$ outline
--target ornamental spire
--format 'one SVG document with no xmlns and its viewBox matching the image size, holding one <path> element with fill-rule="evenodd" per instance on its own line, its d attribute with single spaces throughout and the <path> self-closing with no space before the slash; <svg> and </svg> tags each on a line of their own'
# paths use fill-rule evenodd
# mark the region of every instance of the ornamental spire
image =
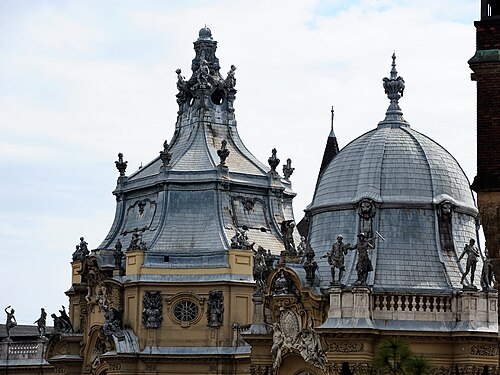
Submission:
<svg viewBox="0 0 500 375">
<path fill-rule="evenodd" d="M 399 105 L 399 100 L 403 95 L 405 87 L 405 81 L 398 73 L 396 69 L 396 56 L 393 52 L 392 59 L 392 67 L 390 73 L 390 78 L 383 78 L 383 85 L 385 92 L 390 100 L 390 104 L 387 110 L 385 119 L 379 123 L 379 126 L 410 126 L 403 117 L 403 113 Z"/>
</svg>

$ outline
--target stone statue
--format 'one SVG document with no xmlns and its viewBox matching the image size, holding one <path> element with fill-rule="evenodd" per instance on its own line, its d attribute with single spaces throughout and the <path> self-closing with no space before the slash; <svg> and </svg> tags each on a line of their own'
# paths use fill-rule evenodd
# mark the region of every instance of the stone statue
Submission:
<svg viewBox="0 0 500 375">
<path fill-rule="evenodd" d="M 323 258 L 327 258 L 331 271 L 331 285 L 340 285 L 345 267 L 344 263 L 345 256 L 350 249 L 352 248 L 350 244 L 343 243 L 343 238 L 340 234 L 337 237 L 337 242 L 333 243 L 331 250 L 321 257 Z M 337 282 L 335 276 L 335 269 L 339 269 L 339 277 Z"/>
<path fill-rule="evenodd" d="M 162 161 L 162 167 L 165 168 L 168 166 L 170 161 L 172 157 L 172 155 L 168 150 L 169 147 L 168 142 L 169 141 L 165 140 L 163 145 L 163 149 L 164 150 L 160 151 L 160 158 Z"/>
<path fill-rule="evenodd" d="M 284 337 L 278 322 L 274 322 L 273 325 L 273 343 L 271 348 L 271 352 L 273 359 L 273 369 L 277 370 L 280 366 L 282 361 L 282 352 L 281 348 L 284 342 Z"/>
<path fill-rule="evenodd" d="M 139 229 L 135 226 L 132 236 L 131 241 L 127 250 L 146 250 L 146 245 L 142 240 L 142 234 L 139 233 Z"/>
<path fill-rule="evenodd" d="M 299 244 L 297 247 L 297 252 L 300 256 L 304 255 L 307 245 L 305 236 L 301 236 L 301 239 Z"/>
<path fill-rule="evenodd" d="M 255 242 L 251 243 L 249 241 L 247 233 L 249 228 L 244 225 L 243 225 L 241 229 L 237 228 L 235 228 L 235 234 L 231 239 L 231 248 L 236 249 L 241 249 L 248 250 L 253 249 Z"/>
<path fill-rule="evenodd" d="M 485 249 L 485 256 L 483 260 L 483 266 L 481 276 L 481 286 L 483 290 L 483 291 L 487 291 L 491 289 L 491 285 L 494 279 L 493 269 L 490 258 L 489 259 L 489 254 L 487 249 Z"/>
<path fill-rule="evenodd" d="M 183 92 L 185 90 L 186 84 L 185 78 L 181 75 L 182 72 L 180 68 L 177 68 L 175 72 L 177 75 L 177 89 L 181 92 Z"/>
<path fill-rule="evenodd" d="M 235 72 L 236 68 L 235 65 L 231 65 L 230 70 L 227 74 L 227 76 L 224 82 L 224 86 L 229 90 L 234 88 L 236 84 Z"/>
<path fill-rule="evenodd" d="M 213 290 L 209 292 L 209 296 L 207 304 L 207 319 L 209 327 L 219 327 L 223 325 L 223 320 L 224 306 L 223 304 L 224 300 L 224 296 L 222 290 Z"/>
<path fill-rule="evenodd" d="M 285 179 L 288 180 L 293 173 L 295 169 L 291 165 L 291 160 L 292 159 L 288 158 L 286 164 L 283 165 L 283 174 Z"/>
<path fill-rule="evenodd" d="M 314 365 L 320 368 L 324 368 L 326 361 L 326 357 L 324 352 L 322 348 L 321 342 L 318 334 L 311 328 L 309 329 L 304 329 L 300 332 L 299 337 L 297 344 L 298 350 L 305 361 Z"/>
<path fill-rule="evenodd" d="M 72 256 L 73 261 L 80 260 L 82 261 L 88 257 L 90 253 L 88 249 L 88 244 L 84 239 L 84 237 L 80 237 L 80 242 L 77 246 L 76 244 L 76 249 Z"/>
<path fill-rule="evenodd" d="M 297 253 L 295 247 L 293 236 L 293 231 L 295 227 L 295 224 L 293 220 L 286 220 L 281 222 L 281 230 L 285 249 L 285 253 L 288 255 L 297 255 Z"/>
<path fill-rule="evenodd" d="M 266 278 L 267 280 L 266 273 L 267 268 L 266 265 L 266 251 L 263 247 L 259 246 L 257 250 L 252 250 L 254 254 L 253 277 L 256 283 L 256 290 L 255 294 L 261 294 L 264 292 L 266 284 Z"/>
<path fill-rule="evenodd" d="M 275 256 L 271 254 L 271 252 L 269 248 L 264 256 L 265 259 L 266 273 L 264 280 L 268 281 L 267 280 L 268 277 L 274 268 Z"/>
<path fill-rule="evenodd" d="M 11 329 L 18 325 L 15 317 L 14 315 L 15 311 L 9 304 L 4 310 L 7 315 L 6 321 L 6 325 L 7 339 L 10 339 L 10 335 Z M 10 312 L 8 311 L 9 307 L 11 309 Z"/>
<path fill-rule="evenodd" d="M 59 334 L 62 333 L 70 333 L 72 330 L 72 326 L 70 321 L 69 320 L 69 316 L 66 320 L 66 318 L 62 316 L 57 317 L 55 313 L 52 313 L 51 316 L 53 320 L 53 333 Z M 64 308 L 63 309 L 58 311 L 60 312 L 64 311 L 64 314 L 67 316 L 65 312 Z"/>
<path fill-rule="evenodd" d="M 104 306 L 104 313 L 105 321 L 102 327 L 103 333 L 107 336 L 114 336 L 120 339 L 124 337 L 123 331 L 122 315 L 120 311 L 115 308 L 111 307 Z"/>
<path fill-rule="evenodd" d="M 125 256 L 123 251 L 122 250 L 122 245 L 120 239 L 118 239 L 115 246 L 115 251 L 114 249 L 113 255 L 115 263 L 115 268 L 120 270 L 123 269 L 122 262 L 122 261 L 124 257 Z"/>
<path fill-rule="evenodd" d="M 461 283 L 464 284 L 464 281 L 467 275 L 470 273 L 470 285 L 474 287 L 474 276 L 476 268 L 477 263 L 480 255 L 478 250 L 475 246 L 475 240 L 471 238 L 468 245 L 466 244 L 463 251 L 457 260 L 460 261 L 466 254 L 467 256 L 466 265 L 466 269 L 461 278 Z"/>
<path fill-rule="evenodd" d="M 315 273 L 318 267 L 317 263 L 314 259 L 315 255 L 314 251 L 310 245 L 307 245 L 307 250 L 305 254 L 305 260 L 303 266 L 303 267 L 306 272 L 306 281 L 307 281 L 309 285 L 313 285 L 315 280 Z"/>
<path fill-rule="evenodd" d="M 201 58 L 199 68 L 197 72 L 196 77 L 198 84 L 200 88 L 204 88 L 206 86 L 210 87 L 209 84 L 208 80 L 210 73 L 210 68 L 209 68 L 207 60 L 203 58 Z"/>
<path fill-rule="evenodd" d="M 374 270 L 368 253 L 370 249 L 373 249 L 374 247 L 371 242 L 374 238 L 367 239 L 365 233 L 361 232 L 358 236 L 358 241 L 356 245 L 350 247 L 349 249 L 354 250 L 356 249 L 358 253 L 358 258 L 356 266 L 357 275 L 357 279 L 354 285 L 367 286 L 367 281 L 368 273 Z"/>
<path fill-rule="evenodd" d="M 69 326 L 69 331 L 71 332 L 73 331 L 73 327 L 70 319 L 67 313 L 66 312 L 65 308 L 62 304 L 62 308 L 60 311 L 59 309 L 60 317 L 65 323 L 68 328 Z"/>
<path fill-rule="evenodd" d="M 39 336 L 42 337 L 45 335 L 46 331 L 46 323 L 47 313 L 46 313 L 44 308 L 42 306 L 40 317 L 33 323 L 36 324 L 37 324 L 37 328 L 39 333 Z"/>
<path fill-rule="evenodd" d="M 159 328 L 161 325 L 163 317 L 162 316 L 162 296 L 160 291 L 146 291 L 143 298 L 143 302 L 142 319 L 143 325 L 147 328 Z"/>
<path fill-rule="evenodd" d="M 108 300 L 107 295 L 108 291 L 106 286 L 102 280 L 98 280 L 97 283 L 95 301 L 100 307 L 104 307 L 108 305 Z"/>
<path fill-rule="evenodd" d="M 225 162 L 230 153 L 230 152 L 227 148 L 227 142 L 224 138 L 221 143 L 221 149 L 217 150 L 217 153 L 220 159 L 220 164 L 221 166 L 225 166 Z"/>
</svg>

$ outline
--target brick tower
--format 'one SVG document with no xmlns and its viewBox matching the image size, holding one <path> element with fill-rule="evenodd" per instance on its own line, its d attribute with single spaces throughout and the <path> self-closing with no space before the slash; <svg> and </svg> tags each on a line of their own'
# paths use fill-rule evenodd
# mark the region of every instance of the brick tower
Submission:
<svg viewBox="0 0 500 375">
<path fill-rule="evenodd" d="M 496 279 L 500 281 L 500 0 L 481 0 L 481 20 L 475 22 L 476 32 L 476 53 L 468 62 L 472 70 L 471 79 L 477 82 L 477 174 L 472 185 L 473 190 L 477 191 L 478 206 L 486 240 L 486 244 L 494 269 Z"/>
</svg>

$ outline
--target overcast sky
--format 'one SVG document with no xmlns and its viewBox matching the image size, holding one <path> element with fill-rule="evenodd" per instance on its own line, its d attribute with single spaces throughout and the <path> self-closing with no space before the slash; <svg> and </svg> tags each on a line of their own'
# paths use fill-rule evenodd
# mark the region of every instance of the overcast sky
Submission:
<svg viewBox="0 0 500 375">
<path fill-rule="evenodd" d="M 37 319 L 42 305 L 50 314 L 69 302 L 64 292 L 70 288 L 71 256 L 82 235 L 93 249 L 99 245 L 112 224 L 115 206 L 113 191 L 118 173 L 113 165 L 118 152 L 123 152 L 128 163 L 127 175 L 157 156 L 165 139 L 172 138 L 176 116 L 176 67 L 189 77 L 194 42 L 205 22 L 218 42 L 218 56 L 224 77 L 232 64 L 237 65 L 237 95 L 235 106 L 240 136 L 255 156 L 265 163 L 274 146 L 282 162 L 291 157 L 295 171 L 291 179 L 297 195 L 294 206 L 297 221 L 311 199 L 330 124 L 330 107 L 335 106 L 335 131 L 341 148 L 358 136 L 376 127 L 388 105 L 381 79 L 389 75 L 392 52 L 397 51 L 397 70 L 407 83 L 400 105 L 411 126 L 441 144 L 458 160 L 471 182 L 476 172 L 475 91 L 467 61 L 475 52 L 475 29 L 472 22 L 479 18 L 479 0 L 255 1 L 203 1 L 44 1 L 0 0 L 0 190 L 3 202 L 0 209 L 0 309 L 12 304 L 19 322 L 28 325 Z"/>
</svg>

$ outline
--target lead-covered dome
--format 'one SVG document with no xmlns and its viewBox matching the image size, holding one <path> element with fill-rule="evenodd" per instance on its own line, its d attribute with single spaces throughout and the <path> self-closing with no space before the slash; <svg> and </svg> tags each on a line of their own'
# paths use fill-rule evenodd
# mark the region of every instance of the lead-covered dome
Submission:
<svg viewBox="0 0 500 375">
<path fill-rule="evenodd" d="M 362 198 L 369 198 L 378 203 L 405 204 L 423 204 L 434 205 L 447 201 L 467 212 L 477 213 L 468 180 L 458 163 L 445 149 L 431 139 L 407 126 L 379 126 L 378 128 L 362 135 L 346 146 L 331 162 L 320 177 L 312 204 L 309 208 L 313 210 L 326 207 L 359 202 Z"/>
<path fill-rule="evenodd" d="M 309 220 L 308 242 L 317 254 L 322 256 L 330 250 L 338 235 L 342 235 L 345 242 L 356 244 L 358 233 L 363 232 L 373 239 L 374 249 L 369 252 L 373 268 L 366 281 L 367 285 L 379 290 L 443 291 L 462 289 L 462 282 L 478 285 L 483 255 L 479 260 L 474 280 L 461 278 L 465 270 L 466 256 L 459 259 L 466 243 L 472 238 L 477 242 L 477 210 L 468 180 L 458 163 L 443 147 L 426 136 L 412 129 L 403 116 L 398 102 L 404 92 L 405 82 L 396 72 L 394 55 L 390 78 L 384 78 L 384 89 L 390 100 L 385 119 L 378 124 L 377 128 L 362 135 L 350 143 L 334 157 L 320 175 L 313 200 L 306 210 Z M 345 269 L 339 282 L 346 287 L 360 282 L 357 272 L 357 251 L 349 251 L 345 258 Z M 331 280 L 330 267 L 323 257 L 319 262 L 319 271 L 322 286 L 328 286 Z"/>
</svg>

